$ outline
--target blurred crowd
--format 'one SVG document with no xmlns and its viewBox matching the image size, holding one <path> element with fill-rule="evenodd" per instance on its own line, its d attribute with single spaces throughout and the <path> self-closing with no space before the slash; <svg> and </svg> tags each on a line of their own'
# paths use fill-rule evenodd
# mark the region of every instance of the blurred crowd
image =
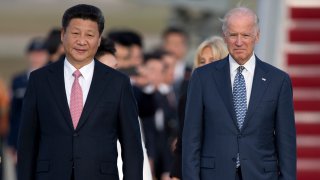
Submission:
<svg viewBox="0 0 320 180">
<path fill-rule="evenodd" d="M 147 52 L 145 50 L 143 36 L 138 32 L 129 29 L 113 30 L 106 32 L 103 37 L 96 55 L 96 59 L 113 68 L 117 69 L 130 77 L 132 86 L 139 110 L 139 116 L 141 120 L 142 131 L 153 178 L 159 180 L 165 180 L 181 176 L 181 170 L 174 167 L 180 167 L 181 159 L 181 130 L 183 123 L 184 110 L 188 81 L 193 69 L 216 60 L 223 58 L 227 55 L 227 50 L 222 38 L 216 36 L 210 37 L 201 44 L 199 46 L 194 56 L 194 67 L 187 64 L 187 54 L 190 50 L 188 45 L 190 40 L 187 32 L 182 29 L 175 27 L 169 27 L 160 35 L 161 43 L 155 48 Z M 17 141 L 19 130 L 21 111 L 24 94 L 28 83 L 30 72 L 64 58 L 64 50 L 61 43 L 61 32 L 59 28 L 54 28 L 48 33 L 47 37 L 36 37 L 30 40 L 25 52 L 25 58 L 28 63 L 28 68 L 24 71 L 15 75 L 12 79 L 10 88 L 5 87 L 4 83 L 0 80 L 0 130 L 1 142 L 6 143 L 8 153 L 16 164 Z"/>
</svg>

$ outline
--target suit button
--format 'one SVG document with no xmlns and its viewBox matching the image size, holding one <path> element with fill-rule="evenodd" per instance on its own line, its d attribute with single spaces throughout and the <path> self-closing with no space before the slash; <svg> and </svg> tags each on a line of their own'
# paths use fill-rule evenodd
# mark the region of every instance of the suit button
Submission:
<svg viewBox="0 0 320 180">
<path fill-rule="evenodd" d="M 238 134 L 237 137 L 238 138 L 240 139 L 242 136 L 242 134 Z"/>
<path fill-rule="evenodd" d="M 74 133 L 73 136 L 74 137 L 78 137 L 80 135 L 78 133 Z"/>
</svg>

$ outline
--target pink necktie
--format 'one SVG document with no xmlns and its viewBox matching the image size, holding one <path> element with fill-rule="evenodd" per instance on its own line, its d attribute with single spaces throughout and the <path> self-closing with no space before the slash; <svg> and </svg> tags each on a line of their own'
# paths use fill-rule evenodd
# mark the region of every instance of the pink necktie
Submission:
<svg viewBox="0 0 320 180">
<path fill-rule="evenodd" d="M 75 77 L 72 87 L 71 91 L 70 104 L 70 111 L 74 128 L 76 129 L 78 123 L 82 112 L 83 106 L 83 95 L 81 87 L 79 83 L 79 77 L 81 76 L 81 72 L 78 70 L 76 70 L 73 74 L 74 78 Z"/>
</svg>

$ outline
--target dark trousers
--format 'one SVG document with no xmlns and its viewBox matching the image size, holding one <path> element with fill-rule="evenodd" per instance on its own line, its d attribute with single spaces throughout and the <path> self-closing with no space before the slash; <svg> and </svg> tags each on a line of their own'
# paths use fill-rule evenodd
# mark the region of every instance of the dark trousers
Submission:
<svg viewBox="0 0 320 180">
<path fill-rule="evenodd" d="M 236 168 L 236 175 L 235 180 L 244 180 L 242 178 L 241 167 L 237 167 L 239 168 Z"/>
<path fill-rule="evenodd" d="M 71 180 L 75 180 L 74 175 L 74 170 L 72 170 L 71 179 Z"/>
</svg>

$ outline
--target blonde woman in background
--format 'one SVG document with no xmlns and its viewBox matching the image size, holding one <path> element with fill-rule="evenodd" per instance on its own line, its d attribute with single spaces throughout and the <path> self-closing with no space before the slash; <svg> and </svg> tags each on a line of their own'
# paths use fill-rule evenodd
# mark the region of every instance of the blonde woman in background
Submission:
<svg viewBox="0 0 320 180">
<path fill-rule="evenodd" d="M 214 61 L 216 61 L 222 59 L 228 55 L 228 51 L 226 45 L 222 37 L 216 36 L 212 36 L 204 41 L 198 46 L 195 57 L 194 62 L 194 69 L 201 66 L 208 64 Z M 181 169 L 182 143 L 181 145 L 182 132 L 184 121 L 184 117 L 185 109 L 187 94 L 188 81 L 186 81 L 185 83 L 184 81 L 182 88 L 183 88 L 183 92 L 180 98 L 179 99 L 178 109 L 178 113 L 180 125 L 180 130 L 179 135 L 174 152 L 174 162 L 170 175 L 172 178 L 172 180 L 180 180 L 181 178 Z"/>
<path fill-rule="evenodd" d="M 216 36 L 212 36 L 201 43 L 198 48 L 196 52 L 196 55 L 194 61 L 194 67 L 196 68 L 207 64 L 211 62 L 216 61 L 223 58 L 227 56 L 228 52 L 224 41 L 222 37 Z"/>
</svg>

